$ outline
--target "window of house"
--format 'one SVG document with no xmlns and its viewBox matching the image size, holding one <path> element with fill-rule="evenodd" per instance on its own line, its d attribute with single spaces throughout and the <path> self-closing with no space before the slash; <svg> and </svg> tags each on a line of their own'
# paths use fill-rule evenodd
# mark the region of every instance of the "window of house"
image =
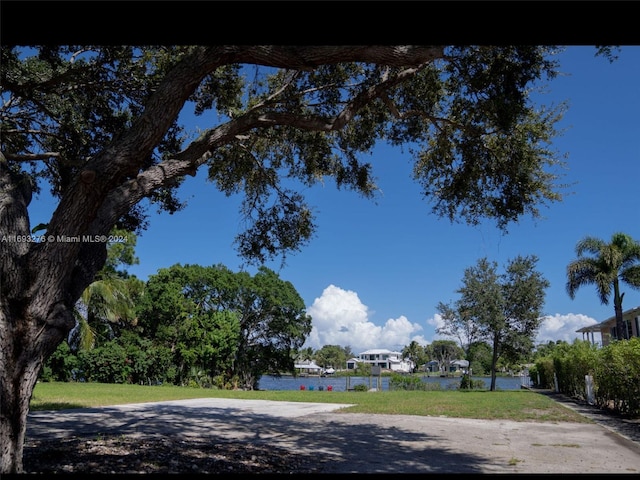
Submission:
<svg viewBox="0 0 640 480">
<path fill-rule="evenodd" d="M 627 339 L 631 339 L 633 337 L 632 324 L 630 321 L 625 320 L 624 322 L 627 334 L 626 337 Z"/>
</svg>

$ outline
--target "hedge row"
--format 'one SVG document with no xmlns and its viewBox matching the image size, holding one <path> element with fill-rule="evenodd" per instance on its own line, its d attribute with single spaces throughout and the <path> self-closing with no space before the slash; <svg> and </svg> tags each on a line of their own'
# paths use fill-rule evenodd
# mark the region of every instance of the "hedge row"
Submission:
<svg viewBox="0 0 640 480">
<path fill-rule="evenodd" d="M 553 389 L 568 396 L 592 403 L 601 408 L 610 409 L 620 414 L 636 418 L 640 417 L 640 337 L 628 340 L 616 341 L 604 347 L 599 347 L 587 341 L 576 340 L 573 344 L 561 345 L 555 348 L 551 354 L 538 360 L 530 371 L 530 375 L 535 385 L 541 388 Z M 588 391 L 587 377 L 592 378 L 592 392 Z"/>
</svg>

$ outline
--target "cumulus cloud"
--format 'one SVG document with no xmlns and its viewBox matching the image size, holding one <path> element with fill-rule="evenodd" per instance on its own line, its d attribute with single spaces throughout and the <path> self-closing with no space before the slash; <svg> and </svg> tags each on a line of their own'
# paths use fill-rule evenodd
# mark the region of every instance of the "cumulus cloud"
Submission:
<svg viewBox="0 0 640 480">
<path fill-rule="evenodd" d="M 558 314 L 546 316 L 541 323 L 535 342 L 537 344 L 560 341 L 560 340 L 572 343 L 574 339 L 582 339 L 582 334 L 575 331 L 580 328 L 597 323 L 595 319 L 582 314 Z M 433 327 L 434 331 L 443 325 L 442 315 L 436 314 L 426 322 Z M 456 338 L 448 337 L 436 334 L 433 338 L 439 340 L 450 339 L 457 340 Z"/>
<path fill-rule="evenodd" d="M 343 347 L 349 346 L 354 354 L 373 348 L 386 348 L 390 350 L 399 350 L 414 340 L 426 345 L 424 338 L 416 333 L 423 329 L 420 325 L 410 322 L 404 315 L 394 319 L 389 319 L 381 327 L 369 321 L 369 308 L 362 303 L 356 292 L 345 290 L 334 285 L 329 285 L 323 292 L 321 296 L 315 299 L 312 305 L 307 308 L 307 312 L 312 318 L 312 330 L 304 346 L 318 349 L 325 345 L 339 345 Z"/>
<path fill-rule="evenodd" d="M 422 326 L 411 322 L 403 315 L 389 319 L 382 325 L 377 325 L 369 320 L 370 310 L 360 299 L 356 292 L 344 289 L 330 284 L 306 311 L 312 318 L 312 330 L 304 346 L 316 350 L 326 345 L 337 345 L 351 348 L 354 355 L 371 348 L 383 348 L 391 350 L 400 350 L 414 341 L 424 346 L 435 340 L 458 340 L 457 338 L 447 337 L 434 333 L 444 323 L 440 314 L 435 314 L 425 322 L 427 326 L 434 330 L 431 339 L 424 335 Z M 582 314 L 552 314 L 544 318 L 535 341 L 536 344 L 562 340 L 571 343 L 575 339 L 583 339 L 582 334 L 575 331 L 580 328 L 597 323 L 595 319 Z"/>
<path fill-rule="evenodd" d="M 582 334 L 575 331 L 581 328 L 598 323 L 595 319 L 582 314 L 576 314 L 570 313 L 568 314 L 557 314 L 550 316 L 546 316 L 542 322 L 536 340 L 536 344 L 545 343 L 551 341 L 555 342 L 561 340 L 571 343 L 576 339 L 582 339 Z"/>
</svg>

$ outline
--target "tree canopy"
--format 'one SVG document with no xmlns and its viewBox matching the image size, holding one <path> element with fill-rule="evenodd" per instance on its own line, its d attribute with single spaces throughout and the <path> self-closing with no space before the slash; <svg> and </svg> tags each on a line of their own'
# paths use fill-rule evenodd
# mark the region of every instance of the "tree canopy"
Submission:
<svg viewBox="0 0 640 480">
<path fill-rule="evenodd" d="M 542 308 L 544 304 L 545 292 L 550 283 L 535 268 L 538 260 L 535 255 L 518 256 L 508 261 L 505 270 L 501 275 L 497 270 L 498 264 L 485 258 L 478 259 L 477 264 L 466 269 L 462 281 L 463 285 L 458 291 L 460 298 L 452 305 L 440 303 L 438 307 L 443 316 L 444 324 L 437 332 L 461 338 L 467 354 L 471 354 L 471 347 L 481 341 L 488 341 L 492 346 L 491 391 L 495 390 L 496 368 L 499 360 L 516 361 L 531 353 L 534 347 L 534 339 L 542 320 Z"/>
<path fill-rule="evenodd" d="M 258 389 L 260 376 L 267 373 L 278 376 L 284 372 L 294 373 L 294 358 L 311 330 L 311 318 L 306 314 L 304 302 L 291 283 L 283 280 L 272 270 L 262 266 L 253 277 L 245 272 L 234 273 L 225 266 L 176 265 L 159 271 L 149 279 L 140 303 L 140 327 L 144 337 L 152 340 L 156 346 L 169 350 L 178 368 L 173 382 L 184 385 L 191 376 L 191 369 L 196 368 L 212 379 L 219 377 L 219 385 L 233 384 L 237 388 Z"/>
</svg>

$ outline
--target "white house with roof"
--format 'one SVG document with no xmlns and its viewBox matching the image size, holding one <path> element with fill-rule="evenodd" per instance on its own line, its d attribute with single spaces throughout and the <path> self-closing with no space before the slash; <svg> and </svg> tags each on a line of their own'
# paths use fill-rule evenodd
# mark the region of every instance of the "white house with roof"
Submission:
<svg viewBox="0 0 640 480">
<path fill-rule="evenodd" d="M 295 367 L 297 373 L 301 375 L 320 375 L 324 370 L 312 360 L 304 360 L 294 364 L 294 369 Z"/>
<path fill-rule="evenodd" d="M 414 362 L 409 359 L 404 359 L 401 352 L 384 349 L 372 349 L 360 353 L 347 361 L 347 370 L 355 370 L 359 363 L 369 364 L 372 366 L 378 366 L 385 370 L 401 373 L 409 373 L 413 371 L 414 366 Z"/>
<path fill-rule="evenodd" d="M 593 344 L 598 344 L 597 340 L 593 334 L 600 333 L 600 346 L 605 346 L 617 339 L 616 324 L 616 317 L 613 316 L 599 323 L 580 328 L 576 332 L 583 334 L 583 340 L 586 340 Z M 640 306 L 623 311 L 623 321 L 624 325 L 627 330 L 627 338 L 640 337 Z"/>
</svg>

